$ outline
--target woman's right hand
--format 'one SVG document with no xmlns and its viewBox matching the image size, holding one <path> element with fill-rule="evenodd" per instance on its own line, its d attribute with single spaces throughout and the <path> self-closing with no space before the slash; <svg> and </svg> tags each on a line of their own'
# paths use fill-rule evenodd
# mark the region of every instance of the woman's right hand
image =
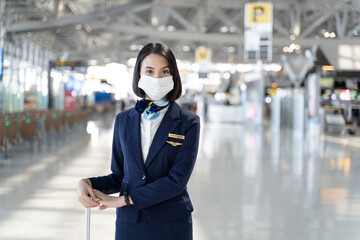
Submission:
<svg viewBox="0 0 360 240">
<path fill-rule="evenodd" d="M 85 207 L 87 208 L 91 208 L 100 206 L 100 204 L 98 202 L 99 200 L 95 194 L 93 190 L 92 185 L 89 179 L 85 178 L 83 179 L 81 179 L 78 183 L 77 191 L 78 193 L 78 199 L 81 204 Z"/>
</svg>

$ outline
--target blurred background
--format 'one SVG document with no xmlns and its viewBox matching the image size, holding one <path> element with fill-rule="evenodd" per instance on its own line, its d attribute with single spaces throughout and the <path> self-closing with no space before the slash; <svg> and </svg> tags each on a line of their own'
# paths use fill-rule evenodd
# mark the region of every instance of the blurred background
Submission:
<svg viewBox="0 0 360 240">
<path fill-rule="evenodd" d="M 197 162 L 188 188 L 194 205 L 194 240 L 238 239 L 255 240 L 317 240 L 360 239 L 360 204 L 359 169 L 360 129 L 360 0 L 274 0 L 270 1 L 206 0 L 0 0 L 0 240 L 51 239 L 81 239 L 85 234 L 84 208 L 77 202 L 76 187 L 79 178 L 109 174 L 113 121 L 117 113 L 133 107 L 137 99 L 132 90 L 132 77 L 137 54 L 142 47 L 151 41 L 167 44 L 175 54 L 182 81 L 183 93 L 178 102 L 182 107 L 199 115 L 202 123 L 200 146 Z M 92 209 L 92 239 L 114 239 L 114 210 L 100 211 Z"/>
</svg>

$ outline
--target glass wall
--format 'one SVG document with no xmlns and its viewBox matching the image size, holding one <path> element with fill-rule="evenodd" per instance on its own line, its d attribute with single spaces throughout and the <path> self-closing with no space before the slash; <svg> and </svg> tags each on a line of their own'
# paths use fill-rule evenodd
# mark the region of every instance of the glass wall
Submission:
<svg viewBox="0 0 360 240">
<path fill-rule="evenodd" d="M 3 48 L 4 52 L 3 67 L 3 75 L 2 80 L 0 83 L 0 112 L 17 112 L 34 109 L 46 109 L 48 106 L 48 65 L 51 57 L 51 53 L 26 37 L 17 37 L 11 42 L 4 41 Z"/>
</svg>

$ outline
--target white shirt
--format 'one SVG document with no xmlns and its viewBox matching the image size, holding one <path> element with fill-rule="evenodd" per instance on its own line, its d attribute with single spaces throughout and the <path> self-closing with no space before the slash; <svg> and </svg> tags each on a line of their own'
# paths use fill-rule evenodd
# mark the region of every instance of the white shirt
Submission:
<svg viewBox="0 0 360 240">
<path fill-rule="evenodd" d="M 156 119 L 152 120 L 147 120 L 143 118 L 143 114 L 142 112 L 140 124 L 141 136 L 141 142 L 143 159 L 144 163 L 145 163 L 150 147 L 156 132 L 168 108 L 168 105 L 167 107 L 159 111 L 159 115 Z"/>
</svg>

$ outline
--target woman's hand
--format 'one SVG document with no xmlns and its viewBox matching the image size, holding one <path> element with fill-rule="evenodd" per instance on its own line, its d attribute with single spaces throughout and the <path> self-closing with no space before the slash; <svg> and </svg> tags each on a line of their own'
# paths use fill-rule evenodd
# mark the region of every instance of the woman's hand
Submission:
<svg viewBox="0 0 360 240">
<path fill-rule="evenodd" d="M 94 188 L 94 192 L 96 196 L 97 196 L 99 200 L 98 202 L 100 203 L 99 210 L 104 210 L 108 208 L 113 208 L 122 207 L 126 205 L 125 200 L 124 202 L 124 198 L 122 195 L 121 197 L 109 196 L 95 189 Z"/>
<path fill-rule="evenodd" d="M 78 193 L 78 199 L 81 204 L 85 207 L 87 208 L 91 208 L 100 206 L 99 202 L 97 201 L 99 200 L 95 193 L 91 183 L 89 179 L 81 179 L 78 183 L 77 191 Z"/>
</svg>

